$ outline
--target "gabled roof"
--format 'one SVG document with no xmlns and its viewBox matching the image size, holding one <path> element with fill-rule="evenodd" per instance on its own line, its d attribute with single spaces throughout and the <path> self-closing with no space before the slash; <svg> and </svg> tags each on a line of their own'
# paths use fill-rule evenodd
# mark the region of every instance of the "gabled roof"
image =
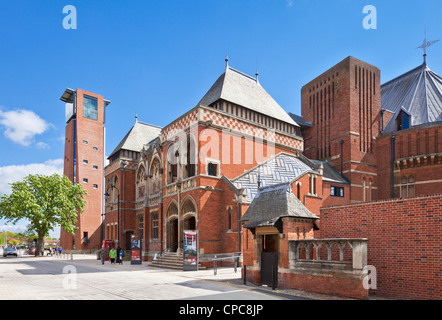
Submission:
<svg viewBox="0 0 442 320">
<path fill-rule="evenodd" d="M 260 187 L 263 187 L 275 185 L 286 182 L 292 182 L 296 178 L 309 171 L 316 171 L 314 167 L 309 165 L 296 156 L 283 153 L 281 153 L 261 164 L 241 175 L 230 181 L 239 189 L 243 188 L 246 192 L 246 201 L 250 203 L 254 199 L 258 192 L 258 178 L 260 182 Z"/>
<path fill-rule="evenodd" d="M 134 125 L 118 145 L 114 150 L 109 156 L 108 159 L 114 154 L 120 150 L 126 150 L 140 152 L 145 144 L 158 137 L 160 134 L 162 128 L 160 127 L 145 123 L 136 121 Z"/>
<path fill-rule="evenodd" d="M 297 124 L 286 112 L 267 92 L 259 83 L 257 79 L 243 73 L 226 65 L 224 73 L 220 76 L 209 90 L 204 96 L 199 103 L 208 106 L 220 99 L 222 99 L 249 109 L 285 122 L 297 126 Z"/>
<path fill-rule="evenodd" d="M 302 203 L 292 192 L 290 183 L 283 183 L 274 186 L 261 188 L 242 218 L 241 221 L 246 221 L 243 227 L 252 228 L 266 226 L 275 226 L 279 219 L 285 217 L 293 217 L 313 219 L 319 219 L 319 217 L 309 211 Z"/>
<path fill-rule="evenodd" d="M 396 119 L 400 111 L 403 110 L 411 116 L 411 121 L 410 126 L 415 126 L 427 123 L 442 121 L 442 77 L 430 70 L 426 63 L 386 83 L 381 86 L 381 109 L 394 113 L 394 114 L 383 131 L 386 132 L 393 132 L 397 130 Z"/>
</svg>

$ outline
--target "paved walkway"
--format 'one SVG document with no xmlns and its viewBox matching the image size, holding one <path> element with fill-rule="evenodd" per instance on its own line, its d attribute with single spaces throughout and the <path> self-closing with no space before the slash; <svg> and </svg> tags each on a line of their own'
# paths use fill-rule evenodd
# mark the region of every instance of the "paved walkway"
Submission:
<svg viewBox="0 0 442 320">
<path fill-rule="evenodd" d="M 341 297 L 327 295 L 290 289 L 278 289 L 272 290 L 272 287 L 263 286 L 259 286 L 249 282 L 245 286 L 241 274 L 241 269 L 238 267 L 236 274 L 233 267 L 227 268 L 228 267 L 218 268 L 216 276 L 213 269 L 193 271 L 181 271 L 166 269 L 162 269 L 148 266 L 148 262 L 144 262 L 140 265 L 131 265 L 129 261 L 124 261 L 122 265 L 116 264 L 112 264 L 107 260 L 103 266 L 100 260 L 97 260 L 96 255 L 84 254 L 72 254 L 72 260 L 70 255 L 63 255 L 63 257 L 46 257 L 43 259 L 53 259 L 65 263 L 89 266 L 93 266 L 111 271 L 140 271 L 144 273 L 151 273 L 153 274 L 160 273 L 164 275 L 184 277 L 193 280 L 208 281 L 221 283 L 242 290 L 251 290 L 284 299 L 335 300 L 354 300 Z"/>
</svg>

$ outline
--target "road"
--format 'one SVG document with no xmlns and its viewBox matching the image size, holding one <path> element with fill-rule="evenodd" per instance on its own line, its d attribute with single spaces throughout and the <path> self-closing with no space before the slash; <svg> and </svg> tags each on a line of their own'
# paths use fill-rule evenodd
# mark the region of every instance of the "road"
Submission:
<svg viewBox="0 0 442 320">
<path fill-rule="evenodd" d="M 121 265 L 111 265 L 108 261 L 104 266 L 92 255 L 74 255 L 73 260 L 69 258 L 41 257 L 35 257 L 22 255 L 18 257 L 0 257 L 0 300 L 10 299 L 31 300 L 173 300 L 177 299 L 204 300 L 272 300 L 287 299 L 287 297 L 280 296 L 267 292 L 263 292 L 240 285 L 240 272 L 234 273 L 233 268 L 220 269 L 215 277 L 212 270 L 192 272 L 174 271 L 153 268 L 145 265 L 131 266 L 128 261 Z"/>
</svg>

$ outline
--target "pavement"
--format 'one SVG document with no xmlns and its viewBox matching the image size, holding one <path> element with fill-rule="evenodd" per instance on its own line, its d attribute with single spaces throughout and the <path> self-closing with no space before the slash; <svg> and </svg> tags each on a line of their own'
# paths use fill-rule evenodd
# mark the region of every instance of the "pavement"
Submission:
<svg viewBox="0 0 442 320">
<path fill-rule="evenodd" d="M 31 278 L 33 287 L 43 287 L 38 291 L 40 297 L 50 299 L 56 296 L 57 287 L 51 292 L 41 292 L 46 284 L 45 276 L 52 275 L 53 279 L 60 279 L 65 273 L 64 268 L 73 266 L 80 277 L 78 283 L 83 286 L 82 289 L 85 294 L 89 292 L 91 300 L 99 298 L 114 299 L 122 298 L 149 299 L 153 298 L 164 299 L 185 299 L 186 295 L 204 298 L 209 291 L 213 294 L 214 299 L 236 298 L 241 299 L 248 296 L 252 299 L 312 300 L 355 300 L 353 299 L 297 290 L 277 288 L 273 291 L 271 287 L 258 285 L 248 282 L 244 284 L 239 267 L 236 273 L 233 267 L 226 267 L 218 268 L 216 274 L 212 268 L 195 271 L 183 271 L 159 268 L 150 266 L 146 261 L 141 264 L 131 264 L 130 261 L 125 261 L 121 264 L 112 264 L 107 260 L 104 265 L 97 258 L 96 254 L 63 254 L 59 256 L 51 256 L 37 257 L 22 255 L 15 262 L 8 265 L 8 257 L 0 261 L 1 273 L 0 277 L 5 282 L 9 276 L 10 282 L 3 290 L 7 290 L 8 294 L 0 292 L 0 300 L 6 297 L 14 297 L 11 299 L 29 299 L 30 282 Z M 114 287 L 119 285 L 119 295 L 103 286 L 103 282 L 113 282 Z M 174 296 L 169 294 L 171 288 L 168 284 L 178 284 L 181 292 L 174 292 Z M 23 279 L 22 286 L 16 284 L 19 275 L 29 275 L 27 282 Z M 134 285 L 138 288 L 139 293 L 129 293 Z M 65 297 L 66 291 L 59 291 L 59 295 L 70 300 L 69 296 Z M 102 296 L 96 297 L 97 289 L 102 291 Z M 158 292 L 152 296 L 152 288 L 157 288 Z M 374 297 L 370 300 L 385 300 L 381 297 Z M 71 299 L 77 299 L 77 295 L 72 295 Z M 220 294 L 215 293 L 218 289 Z"/>
<path fill-rule="evenodd" d="M 240 268 L 235 272 L 233 267 L 226 267 L 218 268 L 215 276 L 213 268 L 204 270 L 192 271 L 182 271 L 153 267 L 149 266 L 147 262 L 140 264 L 131 264 L 130 261 L 125 261 L 121 264 L 112 264 L 107 260 L 103 266 L 101 260 L 97 260 L 96 255 L 92 254 L 63 254 L 62 257 L 44 257 L 38 259 L 51 259 L 75 265 L 92 266 L 102 269 L 112 271 L 128 271 L 148 273 L 154 274 L 160 272 L 165 275 L 189 278 L 189 280 L 195 280 L 221 283 L 242 290 L 248 290 L 262 293 L 283 299 L 294 300 L 355 300 L 353 299 L 298 290 L 290 289 L 283 289 L 275 288 L 274 291 L 271 287 L 258 285 L 250 282 L 244 284 Z"/>
</svg>

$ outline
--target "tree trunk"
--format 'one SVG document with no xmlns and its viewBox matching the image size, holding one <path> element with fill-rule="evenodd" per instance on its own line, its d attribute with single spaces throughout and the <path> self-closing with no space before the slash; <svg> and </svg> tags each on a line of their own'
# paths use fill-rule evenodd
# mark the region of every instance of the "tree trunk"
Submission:
<svg viewBox="0 0 442 320">
<path fill-rule="evenodd" d="M 44 256 L 44 241 L 45 237 L 40 235 L 38 235 L 37 245 L 36 247 L 35 256 Z"/>
</svg>

